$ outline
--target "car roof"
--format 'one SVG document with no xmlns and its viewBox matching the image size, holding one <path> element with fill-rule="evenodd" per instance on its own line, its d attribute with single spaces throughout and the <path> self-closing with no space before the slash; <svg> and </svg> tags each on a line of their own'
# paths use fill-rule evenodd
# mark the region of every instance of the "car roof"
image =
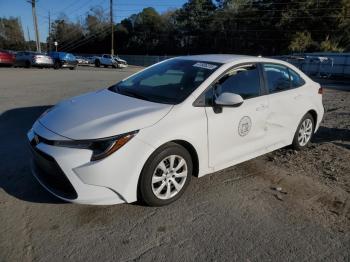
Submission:
<svg viewBox="0 0 350 262">
<path fill-rule="evenodd" d="M 185 56 L 181 56 L 178 58 L 189 60 L 204 61 L 208 62 L 227 63 L 238 61 L 244 59 L 246 59 L 257 58 L 257 57 L 245 55 L 225 54 L 206 54 L 202 55 L 197 55 Z"/>
</svg>

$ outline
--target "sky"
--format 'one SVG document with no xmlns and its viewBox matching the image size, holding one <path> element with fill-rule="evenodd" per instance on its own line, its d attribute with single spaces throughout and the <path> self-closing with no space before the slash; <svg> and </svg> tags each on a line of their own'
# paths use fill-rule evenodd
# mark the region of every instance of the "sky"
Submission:
<svg viewBox="0 0 350 262">
<path fill-rule="evenodd" d="M 89 10 L 92 6 L 101 6 L 104 10 L 109 11 L 109 4 L 110 0 L 37 0 L 37 6 L 36 10 L 37 14 L 40 39 L 41 42 L 45 42 L 48 34 L 48 13 L 50 12 L 52 21 L 62 13 L 64 13 L 73 21 L 80 20 Z M 152 7 L 161 13 L 170 9 L 181 7 L 187 0 L 113 0 L 114 21 L 118 22 L 132 14 L 140 12 L 144 7 Z M 28 40 L 27 28 L 28 28 L 31 40 L 35 39 L 31 4 L 28 3 L 27 0 L 0 0 L 0 17 L 19 17 L 21 21 L 26 40 Z"/>
</svg>

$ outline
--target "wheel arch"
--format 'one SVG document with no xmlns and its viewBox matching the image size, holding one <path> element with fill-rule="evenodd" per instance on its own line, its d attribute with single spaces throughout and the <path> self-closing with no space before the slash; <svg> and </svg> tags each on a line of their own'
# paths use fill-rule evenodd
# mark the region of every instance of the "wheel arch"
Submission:
<svg viewBox="0 0 350 262">
<path fill-rule="evenodd" d="M 174 140 L 170 141 L 170 142 L 178 144 L 184 147 L 190 154 L 192 159 L 193 169 L 193 176 L 198 177 L 199 169 L 199 160 L 197 152 L 194 146 L 190 143 L 184 140 Z"/>
<path fill-rule="evenodd" d="M 318 116 L 316 111 L 312 109 L 307 112 L 308 113 L 313 117 L 314 123 L 315 128 L 317 126 Z"/>
<path fill-rule="evenodd" d="M 191 157 L 193 166 L 193 173 L 192 175 L 197 177 L 199 172 L 199 160 L 197 151 L 193 145 L 189 142 L 185 140 L 181 139 L 174 139 L 167 142 L 161 144 L 153 150 L 151 154 L 148 156 L 146 161 L 143 165 L 141 172 L 142 174 L 142 171 L 144 168 L 147 162 L 152 156 L 155 152 L 164 147 L 172 143 L 177 144 L 185 148 L 189 153 Z"/>
</svg>

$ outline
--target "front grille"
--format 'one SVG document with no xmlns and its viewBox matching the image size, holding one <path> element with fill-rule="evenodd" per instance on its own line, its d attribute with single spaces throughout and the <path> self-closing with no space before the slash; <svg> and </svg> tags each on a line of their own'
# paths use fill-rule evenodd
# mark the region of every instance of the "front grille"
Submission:
<svg viewBox="0 0 350 262">
<path fill-rule="evenodd" d="M 69 199 L 76 199 L 78 195 L 74 188 L 66 176 L 57 163 L 54 158 L 53 158 L 47 154 L 36 148 L 35 139 L 30 141 L 34 164 L 35 172 L 39 180 L 49 189 L 54 193 L 64 198 Z"/>
</svg>

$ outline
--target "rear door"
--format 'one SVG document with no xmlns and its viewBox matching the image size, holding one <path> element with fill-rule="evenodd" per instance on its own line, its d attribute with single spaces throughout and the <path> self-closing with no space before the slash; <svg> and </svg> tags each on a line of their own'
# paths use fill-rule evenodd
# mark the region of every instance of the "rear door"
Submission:
<svg viewBox="0 0 350 262">
<path fill-rule="evenodd" d="M 109 55 L 103 55 L 102 58 L 102 64 L 105 65 L 112 65 L 111 60 L 111 56 Z"/>
<path fill-rule="evenodd" d="M 252 63 L 239 66 L 230 70 L 219 80 L 213 86 L 208 92 L 213 92 L 216 97 L 225 92 L 229 92 L 241 95 L 244 100 L 243 104 L 237 107 L 222 107 L 220 111 L 214 107 L 206 107 L 208 126 L 209 162 L 210 166 L 219 168 L 235 161 L 239 161 L 246 158 L 264 148 L 266 135 L 266 121 L 268 113 L 268 102 L 267 97 L 263 95 L 263 83 L 260 72 L 260 67 L 256 64 Z"/>
<path fill-rule="evenodd" d="M 290 144 L 293 138 L 296 128 L 305 112 L 305 105 L 307 97 L 303 96 L 302 88 L 305 83 L 303 79 L 295 72 L 286 66 L 275 63 L 265 63 L 262 65 L 264 74 L 265 82 L 269 92 L 268 99 L 270 109 L 267 120 L 268 136 L 268 143 L 272 145 L 280 143 L 283 144 Z"/>
</svg>

